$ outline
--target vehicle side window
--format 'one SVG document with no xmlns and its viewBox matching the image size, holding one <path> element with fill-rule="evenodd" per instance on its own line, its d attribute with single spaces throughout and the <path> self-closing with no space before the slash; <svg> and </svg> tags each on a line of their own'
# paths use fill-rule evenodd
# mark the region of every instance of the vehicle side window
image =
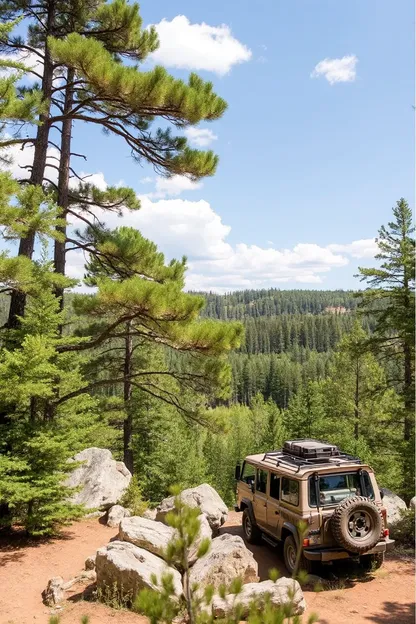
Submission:
<svg viewBox="0 0 416 624">
<path fill-rule="evenodd" d="M 273 499 L 279 500 L 280 496 L 280 478 L 277 474 L 271 473 L 270 478 L 270 497 L 275 498 Z"/>
<path fill-rule="evenodd" d="M 255 480 L 256 470 L 254 466 L 245 462 L 244 463 L 241 478 L 242 481 L 251 486 L 254 482 Z"/>
<path fill-rule="evenodd" d="M 263 471 L 265 470 L 258 469 L 257 472 L 256 487 L 256 491 L 266 494 L 267 486 L 268 471 Z"/>
<path fill-rule="evenodd" d="M 374 491 L 369 474 L 367 471 L 363 471 L 363 478 L 366 491 L 366 495 L 370 500 L 374 500 L 375 496 L 374 495 Z"/>
<path fill-rule="evenodd" d="M 283 477 L 282 479 L 281 500 L 291 504 L 291 505 L 298 506 L 299 502 L 299 482 Z"/>
</svg>

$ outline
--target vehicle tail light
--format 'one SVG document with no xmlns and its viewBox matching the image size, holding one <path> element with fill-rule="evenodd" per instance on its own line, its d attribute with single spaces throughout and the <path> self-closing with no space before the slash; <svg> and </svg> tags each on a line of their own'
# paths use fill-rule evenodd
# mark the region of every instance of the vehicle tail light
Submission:
<svg viewBox="0 0 416 624">
<path fill-rule="evenodd" d="M 304 547 L 308 547 L 310 543 L 310 540 L 306 538 L 304 539 L 303 540 L 303 545 Z"/>
<path fill-rule="evenodd" d="M 389 537 L 389 529 L 387 528 L 385 529 L 384 529 L 383 533 L 384 537 Z"/>
</svg>

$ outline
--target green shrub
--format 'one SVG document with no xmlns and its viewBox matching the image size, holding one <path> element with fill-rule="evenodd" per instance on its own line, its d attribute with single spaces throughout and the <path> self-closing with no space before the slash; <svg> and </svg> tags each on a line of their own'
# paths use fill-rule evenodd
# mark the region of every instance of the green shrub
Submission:
<svg viewBox="0 0 416 624">
<path fill-rule="evenodd" d="M 126 491 L 120 501 L 120 504 L 125 507 L 131 511 L 132 515 L 137 516 L 142 516 L 144 512 L 148 509 L 148 502 L 143 499 L 142 490 L 140 486 L 138 481 L 137 476 L 133 476 Z"/>
<path fill-rule="evenodd" d="M 415 550 L 415 510 L 413 509 L 402 512 L 402 518 L 391 527 L 390 531 L 390 535 L 392 539 L 396 540 L 396 546 L 398 546 L 407 549 Z"/>
</svg>

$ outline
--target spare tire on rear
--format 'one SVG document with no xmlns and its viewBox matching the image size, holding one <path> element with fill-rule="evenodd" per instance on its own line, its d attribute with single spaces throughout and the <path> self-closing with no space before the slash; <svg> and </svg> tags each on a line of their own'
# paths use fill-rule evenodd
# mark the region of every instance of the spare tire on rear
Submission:
<svg viewBox="0 0 416 624">
<path fill-rule="evenodd" d="M 331 527 L 333 536 L 339 545 L 350 552 L 355 553 L 362 554 L 370 550 L 377 544 L 381 537 L 383 526 L 383 519 L 380 511 L 376 505 L 365 497 L 355 496 L 343 500 L 336 508 L 331 519 Z"/>
</svg>

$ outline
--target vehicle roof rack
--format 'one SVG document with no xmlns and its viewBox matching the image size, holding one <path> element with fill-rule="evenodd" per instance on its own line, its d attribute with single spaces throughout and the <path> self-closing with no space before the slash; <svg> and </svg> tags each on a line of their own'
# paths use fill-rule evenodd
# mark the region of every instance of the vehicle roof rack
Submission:
<svg viewBox="0 0 416 624">
<path fill-rule="evenodd" d="M 313 467 L 336 466 L 346 466 L 350 464 L 362 464 L 360 459 L 349 454 L 341 452 L 336 446 L 323 442 L 315 440 L 292 440 L 285 443 L 283 449 L 266 452 L 263 457 L 263 461 L 269 463 L 273 466 L 277 467 L 282 464 L 286 467 L 295 469 L 295 472 L 299 472 L 302 468 Z"/>
</svg>

